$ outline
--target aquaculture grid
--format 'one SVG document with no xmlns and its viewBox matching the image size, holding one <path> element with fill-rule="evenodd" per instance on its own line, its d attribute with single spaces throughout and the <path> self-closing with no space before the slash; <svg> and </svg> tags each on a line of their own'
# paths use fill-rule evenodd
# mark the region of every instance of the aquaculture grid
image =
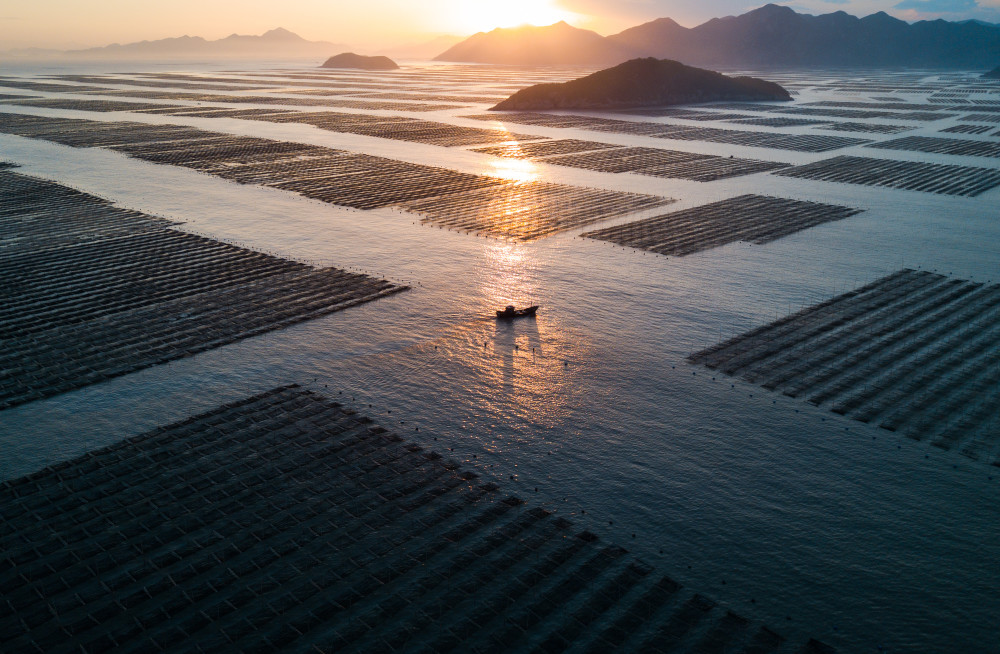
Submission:
<svg viewBox="0 0 1000 654">
<path fill-rule="evenodd" d="M 804 179 L 885 187 L 952 195 L 975 196 L 1000 185 L 1000 169 L 920 162 L 847 156 L 839 156 L 803 165 L 779 170 L 773 174 Z"/>
<path fill-rule="evenodd" d="M 994 465 L 1000 465 L 997 446 L 1000 441 L 1000 284 L 989 285 L 956 279 L 929 272 L 905 269 L 863 287 L 798 312 L 692 355 L 688 360 L 829 409 L 837 413 L 949 449 L 955 447 L 971 458 L 991 458 Z"/>
<path fill-rule="evenodd" d="M 815 640 L 795 649 L 779 634 L 682 587 L 665 573 L 543 508 L 532 507 L 437 454 L 410 443 L 323 396 L 291 386 L 244 399 L 0 485 L 0 583 L 4 600 L 0 620 L 0 642 L 6 651 L 72 652 L 126 648 L 132 651 L 300 651 L 333 652 L 422 651 L 445 652 L 575 651 L 794 652 L 817 654 L 833 651 Z"/>
<path fill-rule="evenodd" d="M 910 136 L 872 144 L 867 147 L 873 148 L 914 151 L 952 155 L 1000 158 L 1000 143 L 995 143 L 966 139 L 914 136 Z"/>
<path fill-rule="evenodd" d="M 840 220 L 859 213 L 859 209 L 813 202 L 755 195 L 750 194 L 678 211 L 659 216 L 584 233 L 583 236 L 667 255 L 682 256 L 738 241 L 747 241 L 758 244 L 769 242 L 822 223 Z"/>
<path fill-rule="evenodd" d="M 332 268 L 318 269 L 169 228 L 165 221 L 116 207 L 99 198 L 7 170 L 0 172 L 0 335 L 0 409 L 54 395 L 324 315 L 406 289 L 392 283 Z"/>
<path fill-rule="evenodd" d="M 674 200 L 655 196 L 594 189 L 586 189 L 544 182 L 519 182 L 458 194 L 403 202 L 400 206 L 412 212 L 422 215 L 424 221 L 455 230 L 486 234 L 528 241 L 611 218 L 618 217 L 668 204 Z"/>
<path fill-rule="evenodd" d="M 522 112 L 498 112 L 491 114 L 478 114 L 463 116 L 467 118 L 495 122 L 504 122 L 560 128 L 578 128 L 604 132 L 644 135 L 660 138 L 690 141 L 701 141 L 807 152 L 821 152 L 868 143 L 867 139 L 848 137 L 808 134 L 803 135 L 675 125 L 671 124 L 611 119 L 587 116 Z M 726 115 L 716 114 L 716 118 L 726 118 Z"/>
<path fill-rule="evenodd" d="M 77 147 L 108 147 L 146 161 L 187 167 L 241 183 L 268 185 L 322 201 L 358 209 L 397 207 L 421 214 L 424 221 L 456 229 L 480 232 L 502 237 L 530 240 L 591 223 L 667 204 L 673 200 L 657 196 L 593 189 L 550 183 L 524 183 L 304 144 L 209 132 L 187 127 L 121 122 L 114 123 L 3 114 L 0 118 L 0 131 L 49 140 Z"/>
</svg>

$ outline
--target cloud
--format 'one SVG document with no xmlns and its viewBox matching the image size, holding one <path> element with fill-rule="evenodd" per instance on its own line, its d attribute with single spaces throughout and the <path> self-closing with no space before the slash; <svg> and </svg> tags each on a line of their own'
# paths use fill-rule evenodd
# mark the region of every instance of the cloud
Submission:
<svg viewBox="0 0 1000 654">
<path fill-rule="evenodd" d="M 951 14 L 974 11 L 980 7 L 975 0 L 903 0 L 892 7 L 895 9 L 904 10 L 915 10 L 922 14 L 940 14 L 944 13 Z"/>
<path fill-rule="evenodd" d="M 769 2 L 776 2 L 780 0 L 703 0 L 619 0 L 612 2 L 605 0 L 558 0 L 556 4 L 577 13 L 607 20 L 612 19 L 623 21 L 629 21 L 634 24 L 662 17 L 671 17 L 683 24 L 691 26 L 712 18 L 730 15 L 739 15 Z"/>
</svg>

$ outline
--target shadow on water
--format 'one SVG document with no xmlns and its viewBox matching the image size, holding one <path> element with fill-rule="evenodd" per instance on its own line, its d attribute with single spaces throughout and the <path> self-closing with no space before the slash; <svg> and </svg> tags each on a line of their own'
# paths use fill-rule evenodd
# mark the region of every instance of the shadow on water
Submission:
<svg viewBox="0 0 1000 654">
<path fill-rule="evenodd" d="M 518 319 L 508 320 L 497 319 L 494 334 L 494 355 L 501 359 L 503 389 L 509 393 L 514 391 L 515 367 L 515 361 L 520 352 L 521 346 L 518 341 L 525 341 L 525 351 L 530 350 L 532 363 L 536 363 L 536 357 L 542 356 L 542 342 L 536 317 L 530 316 Z"/>
</svg>

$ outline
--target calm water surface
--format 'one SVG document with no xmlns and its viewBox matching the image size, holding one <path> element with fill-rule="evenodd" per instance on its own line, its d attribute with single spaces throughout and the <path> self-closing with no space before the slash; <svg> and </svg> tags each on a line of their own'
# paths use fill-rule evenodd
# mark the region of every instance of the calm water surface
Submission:
<svg viewBox="0 0 1000 654">
<path fill-rule="evenodd" d="M 573 518 L 670 571 L 679 581 L 793 637 L 814 636 L 845 651 L 1000 652 L 1000 470 L 839 416 L 685 363 L 688 353 L 908 265 L 979 281 L 1000 280 L 1000 189 L 969 199 L 757 175 L 703 184 L 503 161 L 472 152 L 323 132 L 308 127 L 229 120 L 128 115 L 127 119 L 173 123 L 308 142 L 486 174 L 654 193 L 677 199 L 670 211 L 752 191 L 866 208 L 866 212 L 764 245 L 734 244 L 683 258 L 666 258 L 576 237 L 580 230 L 524 245 L 421 226 L 416 217 L 393 210 L 353 212 L 271 189 L 243 187 L 187 170 L 130 160 L 117 154 L 0 135 L 0 156 L 23 165 L 21 172 L 48 177 L 141 210 L 184 221 L 183 228 L 305 261 L 360 270 L 409 284 L 407 293 L 0 414 L 0 478 L 10 478 L 238 397 L 293 381 L 322 391 L 502 482 L 505 489 Z M 847 154 L 997 167 L 996 160 L 849 148 L 821 155 L 511 125 L 515 131 L 802 163 Z M 509 303 L 542 305 L 537 319 L 498 324 L 490 312 Z M 34 114 L 116 120 L 127 116 L 26 108 Z M 483 126 L 457 117 L 471 110 L 427 114 L 428 119 Z M 954 121 L 939 121 L 906 134 L 930 134 Z"/>
</svg>

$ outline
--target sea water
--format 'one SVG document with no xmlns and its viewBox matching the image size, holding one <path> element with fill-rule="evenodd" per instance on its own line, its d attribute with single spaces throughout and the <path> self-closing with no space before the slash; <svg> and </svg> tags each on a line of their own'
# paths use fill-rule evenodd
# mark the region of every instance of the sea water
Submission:
<svg viewBox="0 0 1000 654">
<path fill-rule="evenodd" d="M 242 186 L 182 168 L 150 164 L 101 149 L 80 149 L 0 134 L 0 158 L 22 165 L 18 172 L 44 177 L 111 199 L 119 205 L 181 221 L 184 229 L 298 260 L 364 272 L 412 286 L 405 293 L 59 396 L 0 412 L 0 478 L 11 478 L 234 399 L 292 381 L 327 394 L 415 441 L 453 458 L 531 503 L 545 506 L 660 566 L 682 583 L 791 638 L 812 636 L 846 651 L 1000 651 L 1000 469 L 869 426 L 686 362 L 692 352 L 907 266 L 982 282 L 1000 281 L 1000 188 L 971 199 L 758 174 L 706 183 L 609 174 L 500 159 L 468 151 L 321 131 L 313 127 L 221 119 L 0 107 L 0 111 L 106 120 L 136 120 L 304 142 L 471 172 L 663 195 L 678 201 L 652 215 L 752 192 L 863 208 L 857 216 L 815 227 L 764 245 L 736 243 L 676 259 L 582 238 L 580 229 L 526 244 L 442 230 L 399 210 L 353 211 L 274 189 Z M 818 154 L 508 124 L 515 132 L 799 163 L 845 154 L 997 168 L 996 160 L 854 147 Z M 643 118 L 660 122 L 786 133 L 824 133 L 884 140 L 892 136 Z M 537 319 L 498 323 L 492 311 L 508 304 L 541 304 Z M 480 127 L 490 124 L 462 118 L 484 107 L 421 113 L 423 119 Z M 796 103 L 824 99 L 870 100 L 869 94 L 801 91 Z M 916 124 L 905 135 L 934 135 L 957 119 Z M 800 78 L 827 79 L 823 71 L 805 71 Z"/>
</svg>

